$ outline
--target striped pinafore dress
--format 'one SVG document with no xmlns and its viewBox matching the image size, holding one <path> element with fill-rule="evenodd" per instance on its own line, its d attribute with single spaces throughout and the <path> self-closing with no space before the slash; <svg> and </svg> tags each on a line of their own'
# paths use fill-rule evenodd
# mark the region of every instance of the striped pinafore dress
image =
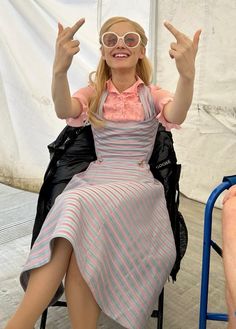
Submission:
<svg viewBox="0 0 236 329">
<path fill-rule="evenodd" d="M 29 275 L 31 269 L 42 266 L 50 261 L 53 238 L 62 237 L 70 241 L 73 247 L 79 269 L 92 292 L 96 301 L 103 312 L 126 328 L 133 329 L 143 329 L 149 317 L 174 264 L 176 255 L 174 239 L 166 206 L 163 185 L 155 180 L 149 168 L 148 162 L 152 152 L 158 125 L 154 106 L 149 96 L 149 90 L 145 87 L 140 92 L 140 97 L 145 113 L 145 118 L 143 122 L 133 121 L 123 122 L 105 121 L 104 127 L 92 127 L 94 137 L 97 160 L 91 163 L 86 171 L 74 176 L 62 194 L 58 196 L 52 208 L 30 253 L 20 278 L 22 286 L 26 287 Z M 107 94 L 103 94 L 97 116 L 102 116 L 103 105 Z M 59 298 L 60 288 L 52 302 Z"/>
</svg>

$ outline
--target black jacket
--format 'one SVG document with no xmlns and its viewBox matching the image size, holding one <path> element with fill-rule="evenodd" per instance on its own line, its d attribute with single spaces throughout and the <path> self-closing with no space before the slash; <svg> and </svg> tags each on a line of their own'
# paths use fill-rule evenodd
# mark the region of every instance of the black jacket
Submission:
<svg viewBox="0 0 236 329">
<path fill-rule="evenodd" d="M 70 180 L 74 175 L 87 169 L 90 162 L 96 160 L 96 156 L 95 151 L 93 137 L 90 125 L 83 127 L 74 127 L 66 126 L 54 142 L 48 146 L 50 154 L 50 161 L 44 177 L 44 181 L 39 193 L 36 216 L 34 224 L 31 246 L 32 246 L 38 235 L 45 219 L 56 198 L 64 189 Z M 160 123 L 158 130 L 152 155 L 149 162 L 150 168 L 155 178 L 161 182 L 164 186 L 165 193 L 172 229 L 174 234 L 177 254 L 176 261 L 171 273 L 172 279 L 176 281 L 176 275 L 180 267 L 180 262 L 186 250 L 188 236 L 186 227 L 182 215 L 178 210 L 179 202 L 179 180 L 181 167 L 177 162 L 171 133 L 166 131 Z"/>
</svg>

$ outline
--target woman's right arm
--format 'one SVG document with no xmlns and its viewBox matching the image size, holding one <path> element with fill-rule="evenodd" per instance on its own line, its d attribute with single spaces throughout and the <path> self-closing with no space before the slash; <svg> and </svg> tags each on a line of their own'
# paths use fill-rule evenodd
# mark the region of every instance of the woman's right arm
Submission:
<svg viewBox="0 0 236 329">
<path fill-rule="evenodd" d="M 78 53 L 80 49 L 78 40 L 73 40 L 74 35 L 83 24 L 85 20 L 81 18 L 74 26 L 70 28 L 68 27 L 64 29 L 60 22 L 58 25 L 58 35 L 56 43 L 56 50 L 53 68 L 52 87 L 51 85 L 52 97 L 56 113 L 59 118 L 64 119 L 69 118 L 78 117 L 82 111 L 82 108 L 79 102 L 75 99 L 71 98 L 71 95 L 67 76 L 67 72 L 72 62 L 73 56 Z"/>
</svg>

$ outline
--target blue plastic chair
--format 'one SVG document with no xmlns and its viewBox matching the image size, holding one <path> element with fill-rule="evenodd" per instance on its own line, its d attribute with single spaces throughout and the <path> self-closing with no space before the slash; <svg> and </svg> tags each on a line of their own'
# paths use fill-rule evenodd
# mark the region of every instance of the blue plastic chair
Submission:
<svg viewBox="0 0 236 329">
<path fill-rule="evenodd" d="M 220 321 L 228 321 L 228 315 L 223 313 L 212 313 L 208 312 L 208 297 L 209 277 L 210 261 L 210 257 L 211 247 L 222 257 L 222 251 L 220 247 L 211 239 L 212 231 L 212 213 L 214 206 L 215 202 L 220 194 L 225 190 L 236 184 L 236 175 L 232 176 L 224 176 L 222 183 L 215 188 L 210 195 L 206 204 L 205 210 L 204 221 L 204 231 L 203 244 L 202 267 L 201 289 L 200 302 L 199 327 L 199 329 L 206 329 L 207 320 Z"/>
</svg>

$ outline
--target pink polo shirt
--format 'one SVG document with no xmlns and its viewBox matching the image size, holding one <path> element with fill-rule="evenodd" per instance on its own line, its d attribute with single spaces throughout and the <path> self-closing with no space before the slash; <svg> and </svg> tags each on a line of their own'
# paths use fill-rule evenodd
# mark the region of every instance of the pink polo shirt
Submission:
<svg viewBox="0 0 236 329">
<path fill-rule="evenodd" d="M 123 122 L 121 121 L 140 121 L 144 120 L 144 110 L 138 94 L 138 86 L 145 83 L 139 78 L 137 80 L 131 87 L 120 93 L 116 88 L 112 82 L 111 79 L 107 81 L 106 86 L 107 86 L 108 94 L 104 104 L 103 111 L 104 118 L 107 120 Z M 165 105 L 169 102 L 173 100 L 173 94 L 167 91 L 162 89 L 158 86 L 150 85 L 151 93 L 153 97 L 156 110 L 157 118 L 166 128 L 168 131 L 172 128 L 178 128 L 178 125 L 169 123 L 164 117 L 163 113 L 163 109 Z M 82 107 L 82 112 L 79 117 L 73 118 L 67 118 L 67 124 L 71 126 L 82 126 L 87 119 L 88 105 L 88 101 L 94 93 L 94 88 L 90 86 L 86 87 L 81 89 L 74 93 L 72 97 L 76 98 L 80 103 Z"/>
</svg>

